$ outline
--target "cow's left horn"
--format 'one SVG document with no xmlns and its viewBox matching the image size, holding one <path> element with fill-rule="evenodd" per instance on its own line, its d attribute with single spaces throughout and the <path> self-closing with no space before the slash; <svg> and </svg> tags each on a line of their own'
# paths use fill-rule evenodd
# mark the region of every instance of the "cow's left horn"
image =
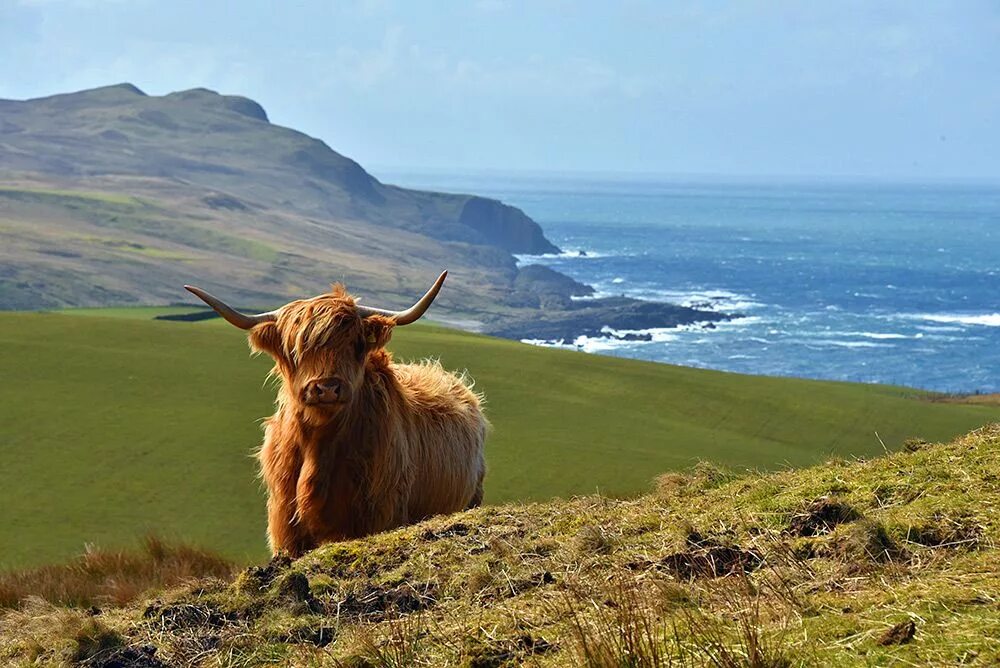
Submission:
<svg viewBox="0 0 1000 668">
<path fill-rule="evenodd" d="M 197 296 L 227 321 L 235 326 L 245 330 L 250 329 L 257 324 L 275 320 L 277 316 L 277 311 L 271 311 L 254 315 L 247 315 L 237 311 L 209 293 L 195 286 L 185 285 L 185 289 Z"/>
<path fill-rule="evenodd" d="M 440 290 L 449 272 L 443 271 L 424 296 L 408 309 L 401 311 L 393 311 L 361 306 L 357 307 L 359 315 L 363 318 L 372 315 L 380 315 L 388 317 L 394 320 L 397 326 L 409 325 L 422 317 L 436 297 Z"/>
</svg>

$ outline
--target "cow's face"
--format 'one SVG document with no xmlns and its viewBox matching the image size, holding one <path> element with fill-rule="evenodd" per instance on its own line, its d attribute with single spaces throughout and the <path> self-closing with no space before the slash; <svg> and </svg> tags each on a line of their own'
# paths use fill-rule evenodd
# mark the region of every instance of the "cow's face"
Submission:
<svg viewBox="0 0 1000 668">
<path fill-rule="evenodd" d="M 275 360 L 275 371 L 283 384 L 283 400 L 318 421 L 331 417 L 350 404 L 357 395 L 363 382 L 366 358 L 374 351 L 381 350 L 389 340 L 394 323 L 390 318 L 378 315 L 361 316 L 354 300 L 338 285 L 330 294 L 290 303 L 280 309 L 274 320 L 257 324 L 250 332 L 250 342 L 255 351 L 267 353 Z"/>
<path fill-rule="evenodd" d="M 423 315 L 437 296 L 447 276 L 444 271 L 423 296 L 407 310 L 392 311 L 359 305 L 340 285 L 335 285 L 330 293 L 309 299 L 292 302 L 274 311 L 252 315 L 243 314 L 200 288 L 189 286 L 184 287 L 200 298 L 231 324 L 250 333 L 250 342 L 255 351 L 267 353 L 276 361 L 274 373 L 283 381 L 280 402 L 291 405 L 312 422 L 320 423 L 335 415 L 356 398 L 363 382 L 366 361 L 370 355 L 386 355 L 383 348 L 390 338 L 393 327 L 413 323 Z"/>
</svg>

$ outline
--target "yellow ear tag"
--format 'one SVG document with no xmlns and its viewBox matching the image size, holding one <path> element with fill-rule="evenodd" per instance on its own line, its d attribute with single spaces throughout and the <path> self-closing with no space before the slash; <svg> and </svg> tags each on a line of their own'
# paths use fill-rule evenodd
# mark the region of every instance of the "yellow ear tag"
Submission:
<svg viewBox="0 0 1000 668">
<path fill-rule="evenodd" d="M 372 344 L 376 343 L 376 336 L 373 334 L 369 334 L 367 337 L 367 343 Z"/>
</svg>

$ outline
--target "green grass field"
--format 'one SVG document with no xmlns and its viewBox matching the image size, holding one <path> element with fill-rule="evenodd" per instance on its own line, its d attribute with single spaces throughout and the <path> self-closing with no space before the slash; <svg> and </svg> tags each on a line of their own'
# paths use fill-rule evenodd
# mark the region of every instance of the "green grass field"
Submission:
<svg viewBox="0 0 1000 668">
<path fill-rule="evenodd" d="M 237 559 L 257 559 L 265 555 L 263 497 L 251 453 L 260 440 L 259 420 L 272 410 L 273 389 L 263 385 L 269 361 L 248 356 L 244 335 L 218 320 L 187 324 L 149 320 L 159 309 L 116 309 L 53 313 L 0 313 L 0 403 L 3 407 L 0 423 L 0 509 L 0 568 L 56 561 L 80 552 L 87 542 L 107 547 L 134 544 L 146 531 L 192 542 Z M 878 436 L 892 450 L 909 436 L 941 441 L 1000 417 L 1000 406 L 927 402 L 917 391 L 902 388 L 745 376 L 552 350 L 418 324 L 397 331 L 391 347 L 401 359 L 437 356 L 448 369 L 467 369 L 487 398 L 494 431 L 488 442 L 487 502 L 539 499 L 600 491 L 613 496 L 644 492 L 657 472 L 688 467 L 702 458 L 735 468 L 773 469 L 811 464 L 831 457 L 882 453 Z"/>
</svg>

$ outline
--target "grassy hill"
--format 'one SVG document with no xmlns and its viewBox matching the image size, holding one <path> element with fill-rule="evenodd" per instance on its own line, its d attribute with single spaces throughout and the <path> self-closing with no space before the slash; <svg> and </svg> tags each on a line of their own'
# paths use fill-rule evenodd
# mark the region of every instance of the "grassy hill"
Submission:
<svg viewBox="0 0 1000 668">
<path fill-rule="evenodd" d="M 0 309 L 164 303 L 176 298 L 176 287 L 194 274 L 207 286 L 227 285 L 230 299 L 262 306 L 323 291 L 333 280 L 346 280 L 373 300 L 386 301 L 420 292 L 444 267 L 456 271 L 452 294 L 440 307 L 462 318 L 476 318 L 483 309 L 494 314 L 509 294 L 518 273 L 511 253 L 557 252 L 536 223 L 518 209 L 481 197 L 408 190 L 379 182 L 354 161 L 334 151 L 322 141 L 272 123 L 257 102 L 200 88 L 152 97 L 130 85 L 124 84 L 29 100 L 0 100 L 0 275 Z"/>
<path fill-rule="evenodd" d="M 221 321 L 181 323 L 149 320 L 159 309 L 0 314 L 0 404 L 3 408 L 0 424 L 0 505 L 5 511 L 0 527 L 0 568 L 45 563 L 79 553 L 86 542 L 108 547 L 134 544 L 147 531 L 209 547 L 237 560 L 258 559 L 265 555 L 263 498 L 250 454 L 261 438 L 258 420 L 272 411 L 273 389 L 263 386 L 268 361 L 248 358 L 244 336 Z M 540 500 L 598 491 L 613 498 L 647 491 L 652 478 L 663 471 L 685 469 L 703 459 L 734 468 L 776 469 L 812 464 L 834 456 L 870 456 L 899 446 L 907 437 L 942 440 L 1000 418 L 1000 406 L 929 402 L 922 393 L 904 388 L 746 376 L 544 349 L 432 326 L 417 325 L 397 330 L 391 347 L 400 359 L 438 356 L 447 368 L 468 370 L 488 399 L 488 412 L 495 428 L 488 442 L 487 503 Z"/>
<path fill-rule="evenodd" d="M 73 609 L 38 601 L 0 615 L 0 660 L 13 664 L 77 662 L 90 666 L 263 665 L 361 667 L 534 665 L 650 668 L 671 665 L 753 666 L 990 665 L 1000 664 L 1000 575 L 996 569 L 1000 495 L 1000 425 L 993 425 L 946 444 L 911 443 L 907 451 L 866 461 L 836 461 L 804 470 L 734 477 L 704 466 L 698 475 L 661 477 L 656 493 L 625 501 L 594 495 L 564 501 L 484 507 L 356 541 L 323 546 L 295 562 L 279 559 L 231 577 L 212 578 L 138 599 L 132 604 Z M 45 574 L 25 574 L 26 582 Z"/>
</svg>

